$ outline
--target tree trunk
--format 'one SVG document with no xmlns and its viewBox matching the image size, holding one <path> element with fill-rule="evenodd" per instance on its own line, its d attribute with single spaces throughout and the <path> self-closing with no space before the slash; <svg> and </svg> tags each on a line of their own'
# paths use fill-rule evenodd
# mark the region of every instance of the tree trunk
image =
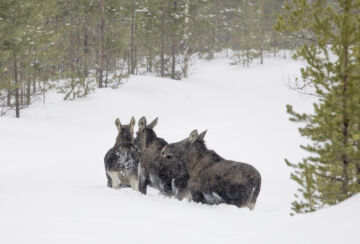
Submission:
<svg viewBox="0 0 360 244">
<path fill-rule="evenodd" d="M 344 40 L 343 41 L 344 54 L 343 55 L 344 61 L 342 69 L 342 98 L 343 128 L 342 132 L 343 136 L 343 147 L 344 151 L 341 157 L 343 164 L 343 179 L 344 177 L 343 186 L 343 191 L 344 197 L 347 197 L 348 191 L 348 186 L 349 180 L 348 169 L 349 159 L 347 154 L 346 149 L 348 145 L 349 137 L 348 133 L 349 127 L 349 120 L 347 111 L 348 105 L 348 78 L 349 56 L 349 36 L 347 32 L 343 36 Z M 346 6 L 344 8 L 345 13 L 349 14 L 350 10 L 349 2 L 345 2 Z M 349 17 L 345 17 L 343 21 L 343 28 L 346 28 Z"/>
<path fill-rule="evenodd" d="M 22 81 L 19 85 L 20 85 L 20 106 L 24 105 L 24 85 Z M 24 79 L 26 77 L 22 77 L 20 74 L 20 80 Z M 21 65 L 20 66 L 21 68 Z"/>
<path fill-rule="evenodd" d="M 105 86 L 107 89 L 108 85 L 108 74 L 109 66 L 109 62 L 110 61 L 106 60 L 106 65 L 105 80 Z"/>
<path fill-rule="evenodd" d="M 161 77 L 164 77 L 165 62 L 164 58 L 165 40 L 165 14 L 164 12 L 165 10 L 163 6 L 162 11 L 162 15 L 161 32 L 161 52 L 160 56 L 161 60 Z"/>
<path fill-rule="evenodd" d="M 263 26 L 265 22 L 264 16 L 264 12 L 263 5 L 261 5 L 261 14 L 260 21 L 261 19 L 260 26 L 260 60 L 261 58 L 260 62 L 261 66 L 264 62 L 264 53 L 263 55 L 264 49 L 265 36 L 264 33 L 264 26 Z M 264 4 L 263 2 L 262 4 Z"/>
<path fill-rule="evenodd" d="M 278 47 L 277 40 L 277 35 L 274 31 L 274 57 L 276 57 Z"/>
<path fill-rule="evenodd" d="M 84 50 L 83 68 L 84 76 L 85 78 L 88 77 L 88 65 L 89 52 L 88 37 L 87 20 L 88 20 L 87 16 L 87 12 L 85 13 L 84 24 L 84 47 L 83 52 Z"/>
<path fill-rule="evenodd" d="M 147 72 L 152 72 L 153 62 L 153 56 L 151 47 L 147 47 L 150 49 L 148 49 L 149 51 L 147 61 Z"/>
<path fill-rule="evenodd" d="M 35 93 L 36 95 L 36 89 L 37 91 L 36 86 L 36 78 L 35 79 L 34 77 L 33 84 L 32 83 L 33 87 L 32 89 L 34 90 L 32 91 L 34 95 Z M 37 74 L 36 65 L 34 64 L 36 63 L 34 59 L 33 62 L 34 71 L 33 71 L 35 75 L 35 77 L 37 77 L 37 75 L 39 76 L 39 74 Z"/>
<path fill-rule="evenodd" d="M 343 146 L 344 150 L 347 146 L 348 142 L 348 134 L 349 122 L 347 112 L 347 89 L 348 83 L 347 85 L 348 80 L 348 76 L 345 70 L 347 69 L 348 63 L 348 52 L 347 47 L 344 54 L 344 64 L 343 85 L 343 92 L 342 96 L 343 100 L 343 128 L 342 132 L 343 136 Z M 343 193 L 346 197 L 347 193 L 347 188 L 349 179 L 347 170 L 349 161 L 348 162 L 348 157 L 346 153 L 344 151 L 341 157 L 343 164 L 343 179 L 344 177 L 343 186 Z"/>
<path fill-rule="evenodd" d="M 189 0 L 185 0 L 184 13 L 185 17 L 184 22 L 185 22 L 184 35 L 184 66 L 183 71 L 184 77 L 188 77 L 188 71 L 190 55 L 189 33 Z"/>
<path fill-rule="evenodd" d="M 175 75 L 176 69 L 175 71 L 176 65 L 176 19 L 177 1 L 175 0 L 173 2 L 173 10 L 174 8 L 173 15 L 173 29 L 172 42 L 172 46 L 171 50 L 172 54 L 172 63 L 171 78 L 174 79 L 175 79 Z"/>
<path fill-rule="evenodd" d="M 103 86 L 103 79 L 104 59 L 104 52 L 105 32 L 105 12 L 104 10 L 105 0 L 99 0 L 99 10 L 100 16 L 99 31 L 98 35 L 99 39 L 98 56 L 98 79 L 99 85 L 98 83 L 99 88 L 102 88 Z"/>
<path fill-rule="evenodd" d="M 128 74 L 131 74 L 131 50 L 129 51 L 127 51 L 127 62 Z"/>
<path fill-rule="evenodd" d="M 263 48 L 264 50 L 264 32 L 263 27 L 261 27 L 260 42 L 260 64 L 263 65 L 264 61 Z"/>
<path fill-rule="evenodd" d="M 136 72 L 138 71 L 137 68 L 137 60 L 138 62 L 137 57 L 137 48 L 136 41 L 134 41 L 134 72 L 137 76 L 138 73 Z M 137 23 L 135 23 L 135 29 L 134 36 L 137 31 Z"/>
<path fill-rule="evenodd" d="M 13 57 L 14 73 L 15 91 L 15 104 L 16 114 L 16 118 L 20 118 L 20 109 L 19 92 L 18 74 L 18 65 L 17 56 L 15 52 L 13 52 Z"/>
<path fill-rule="evenodd" d="M 26 87 L 26 104 L 29 105 L 30 105 L 31 101 L 31 78 L 30 73 L 28 73 L 28 77 Z"/>
<path fill-rule="evenodd" d="M 130 54 L 131 72 L 129 73 L 134 74 L 135 70 L 135 4 L 134 0 L 133 0 L 131 4 L 131 50 Z"/>
<path fill-rule="evenodd" d="M 11 92 L 12 94 L 11 88 L 8 88 L 7 91 L 7 106 L 10 107 L 11 107 Z"/>
</svg>

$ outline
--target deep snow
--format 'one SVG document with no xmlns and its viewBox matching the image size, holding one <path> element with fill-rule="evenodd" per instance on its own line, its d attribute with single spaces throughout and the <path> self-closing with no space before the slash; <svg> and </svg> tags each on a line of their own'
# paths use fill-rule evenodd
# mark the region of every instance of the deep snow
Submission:
<svg viewBox="0 0 360 244">
<path fill-rule="evenodd" d="M 189 78 L 179 81 L 148 76 L 134 76 L 118 89 L 103 89 L 88 97 L 71 102 L 64 102 L 58 94 L 49 95 L 46 104 L 38 103 L 23 111 L 21 120 L 9 116 L 0 118 L 0 243 L 52 243 L 199 243 L 354 243 L 358 238 L 358 227 L 360 195 L 354 197 L 337 206 L 322 210 L 312 214 L 290 217 L 290 205 L 297 186 L 289 178 L 290 169 L 284 164 L 284 157 L 296 162 L 306 155 L 298 146 L 306 141 L 297 133 L 298 124 L 289 123 L 284 104 L 293 104 L 296 110 L 311 111 L 312 98 L 300 95 L 287 87 L 287 82 L 298 74 L 302 64 L 288 59 L 268 58 L 263 66 L 255 64 L 248 68 L 228 65 L 229 60 L 220 56 L 214 61 L 196 61 Z M 186 138 L 195 127 L 200 131 L 209 129 L 205 139 L 209 148 L 214 149 L 225 158 L 249 163 L 256 167 L 262 175 L 262 187 L 255 211 L 225 205 L 209 206 L 166 198 L 153 189 L 145 196 L 130 189 L 114 190 L 107 188 L 103 160 L 105 153 L 114 143 L 117 132 L 114 124 L 115 118 L 119 117 L 122 123 L 129 123 L 132 114 L 138 119 L 145 114 L 149 121 L 158 116 L 160 121 L 155 129 L 159 137 L 163 137 L 170 143 Z"/>
</svg>

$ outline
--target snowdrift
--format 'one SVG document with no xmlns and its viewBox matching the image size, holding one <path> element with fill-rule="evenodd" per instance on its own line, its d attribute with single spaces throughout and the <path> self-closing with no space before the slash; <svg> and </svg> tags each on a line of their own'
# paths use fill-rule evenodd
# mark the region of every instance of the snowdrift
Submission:
<svg viewBox="0 0 360 244">
<path fill-rule="evenodd" d="M 134 76 L 118 89 L 97 90 L 95 94 L 72 102 L 64 102 L 59 94 L 49 94 L 46 104 L 38 103 L 23 111 L 21 119 L 17 120 L 11 116 L 0 118 L 0 145 L 1 151 L 0 174 L 0 243 L 68 243 L 237 243 L 353 243 L 357 238 L 360 196 L 356 196 L 337 206 L 306 215 L 290 217 L 290 205 L 297 187 L 289 178 L 290 170 L 285 166 L 284 157 L 294 161 L 299 160 L 305 155 L 298 146 L 306 141 L 297 134 L 297 126 L 290 122 L 285 111 L 285 104 L 293 104 L 297 111 L 308 111 L 312 109 L 312 98 L 301 96 L 288 88 L 287 82 L 298 74 L 302 64 L 294 61 L 274 58 L 267 59 L 264 65 L 254 65 L 249 68 L 231 66 L 226 58 L 219 58 L 214 61 L 197 61 L 188 79 L 177 81 L 147 76 Z M 105 153 L 115 143 L 116 131 L 114 121 L 118 116 L 123 123 L 128 123 L 132 115 L 137 119 L 144 115 L 150 120 L 158 116 L 157 134 L 171 143 L 185 138 L 195 128 L 200 131 L 209 129 L 205 139 L 209 148 L 214 149 L 223 157 L 252 164 L 262 173 L 262 186 L 255 212 L 226 205 L 210 206 L 166 198 L 153 189 L 145 196 L 130 189 L 114 190 L 107 188 L 103 160 Z"/>
</svg>

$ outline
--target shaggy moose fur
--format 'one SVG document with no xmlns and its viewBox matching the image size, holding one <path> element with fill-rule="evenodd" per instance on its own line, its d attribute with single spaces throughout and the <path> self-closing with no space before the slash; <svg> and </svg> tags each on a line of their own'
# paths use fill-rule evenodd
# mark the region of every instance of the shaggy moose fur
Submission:
<svg viewBox="0 0 360 244">
<path fill-rule="evenodd" d="M 131 187 L 136 190 L 138 190 L 138 180 L 137 171 L 139 159 L 138 154 L 133 145 L 134 141 L 133 135 L 135 120 L 133 116 L 129 125 L 121 125 L 120 120 L 116 118 L 115 124 L 118 130 L 118 135 L 114 147 L 109 150 L 106 154 L 104 159 L 106 174 L 108 182 L 108 186 L 113 188 L 126 187 Z"/>
<path fill-rule="evenodd" d="M 241 207 L 247 207 L 252 210 L 255 206 L 256 200 L 260 191 L 261 181 L 261 177 L 259 173 L 253 166 L 244 163 L 226 160 L 221 157 L 213 151 L 207 149 L 203 139 L 207 131 L 205 131 L 199 135 L 195 129 L 190 135 L 190 137 L 180 142 L 167 145 L 162 150 L 160 155 L 164 158 L 178 158 L 186 164 L 190 177 L 188 184 L 188 190 L 190 191 L 192 200 L 196 202 L 200 202 L 210 204 L 218 204 L 223 203 L 232 204 Z"/>
<path fill-rule="evenodd" d="M 174 195 L 176 198 L 181 199 L 186 196 L 184 190 L 185 190 L 189 176 L 185 166 L 181 161 L 174 158 L 163 158 L 159 155 L 161 150 L 167 143 L 164 139 L 157 137 L 153 129 L 157 123 L 157 118 L 150 124 L 146 126 L 146 118 L 142 117 L 139 121 L 139 131 L 137 132 L 137 136 L 135 140 L 135 144 L 140 154 L 140 161 L 138 170 L 139 178 L 139 191 L 146 194 L 147 186 L 149 184 L 158 189 L 164 194 L 170 196 Z"/>
</svg>

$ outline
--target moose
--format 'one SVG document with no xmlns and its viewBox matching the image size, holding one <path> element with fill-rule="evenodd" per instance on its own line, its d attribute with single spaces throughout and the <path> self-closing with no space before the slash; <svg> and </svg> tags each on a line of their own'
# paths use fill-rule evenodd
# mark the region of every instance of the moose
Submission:
<svg viewBox="0 0 360 244">
<path fill-rule="evenodd" d="M 198 135 L 197 129 L 191 132 L 189 137 L 179 142 L 166 145 L 163 147 L 160 154 L 164 159 L 174 161 L 172 160 L 177 159 L 184 163 L 189 174 L 189 178 L 187 188 L 191 195 L 191 200 L 198 202 L 209 204 L 216 204 L 225 203 L 235 205 L 239 207 L 247 207 L 252 211 L 255 207 L 256 202 L 261 186 L 261 177 L 259 172 L 251 165 L 244 163 L 227 160 L 218 155 L 215 151 L 207 149 L 204 139 L 207 130 Z"/>
<path fill-rule="evenodd" d="M 155 187 L 163 194 L 167 196 L 173 196 L 180 200 L 186 198 L 193 201 L 212 205 L 224 203 L 234 205 L 238 207 L 247 207 L 252 211 L 255 207 L 256 202 L 261 186 L 261 175 L 254 167 L 248 164 L 224 159 L 214 151 L 207 148 L 204 140 L 207 130 L 199 134 L 197 130 L 191 131 L 190 136 L 179 142 L 168 144 L 164 139 L 157 137 L 154 128 L 157 124 L 158 117 L 148 124 L 144 115 L 138 122 L 138 131 L 133 139 L 135 120 L 133 116 L 129 125 L 122 125 L 119 118 L 114 121 L 118 131 L 115 144 L 106 154 L 104 160 L 108 186 L 116 189 L 122 187 L 130 187 L 146 195 L 148 185 Z"/>
<path fill-rule="evenodd" d="M 145 116 L 139 120 L 138 127 L 139 127 L 135 141 L 135 145 L 140 155 L 139 163 L 138 167 L 139 191 L 146 194 L 147 186 L 150 185 L 156 188 L 165 195 L 170 196 L 174 196 L 178 199 L 183 199 L 186 195 L 187 183 L 189 176 L 185 166 L 181 161 L 175 158 L 164 158 L 160 156 L 160 150 L 168 143 L 163 139 L 158 137 L 154 131 L 154 128 L 157 124 L 158 118 L 154 119 L 148 126 Z"/>
<path fill-rule="evenodd" d="M 130 187 L 134 189 L 134 190 L 138 190 L 138 177 L 137 170 L 139 162 L 139 157 L 138 153 L 135 149 L 134 144 L 134 137 L 133 137 L 135 121 L 134 117 L 132 117 L 129 125 L 122 125 L 119 118 L 115 119 L 115 124 L 118 130 L 118 133 L 115 144 L 106 154 L 104 160 L 108 187 L 114 188 L 116 189 L 122 187 Z"/>
</svg>

